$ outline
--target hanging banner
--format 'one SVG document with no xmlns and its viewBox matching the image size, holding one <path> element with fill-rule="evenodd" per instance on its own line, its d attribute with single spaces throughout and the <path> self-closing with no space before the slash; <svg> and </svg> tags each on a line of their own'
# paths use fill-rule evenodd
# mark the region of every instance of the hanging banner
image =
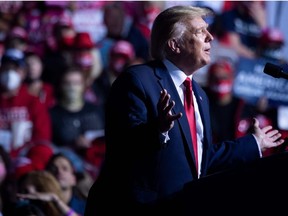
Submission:
<svg viewBox="0 0 288 216">
<path fill-rule="evenodd" d="M 288 80 L 281 78 L 275 78 L 263 72 L 264 67 L 267 62 L 278 65 L 280 65 L 279 62 L 268 59 L 261 58 L 257 59 L 252 59 L 240 58 L 235 68 L 235 79 L 233 88 L 233 92 L 235 96 L 242 98 L 247 102 L 251 104 L 256 104 L 259 98 L 263 97 L 267 98 L 270 106 L 288 105 Z"/>
</svg>

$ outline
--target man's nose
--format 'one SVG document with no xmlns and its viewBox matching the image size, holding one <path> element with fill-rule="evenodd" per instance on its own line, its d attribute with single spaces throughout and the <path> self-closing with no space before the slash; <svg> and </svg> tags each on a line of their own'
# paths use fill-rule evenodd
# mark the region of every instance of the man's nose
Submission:
<svg viewBox="0 0 288 216">
<path fill-rule="evenodd" d="M 206 29 L 207 33 L 206 42 L 210 42 L 210 41 L 214 40 L 214 38 L 211 33 L 207 30 Z"/>
</svg>

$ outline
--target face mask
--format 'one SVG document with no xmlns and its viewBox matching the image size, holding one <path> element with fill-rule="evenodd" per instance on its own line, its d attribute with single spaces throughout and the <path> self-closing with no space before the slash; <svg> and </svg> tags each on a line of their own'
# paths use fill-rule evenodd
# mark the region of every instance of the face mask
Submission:
<svg viewBox="0 0 288 216">
<path fill-rule="evenodd" d="M 226 95 L 230 93 L 232 90 L 232 81 L 230 80 L 223 80 L 221 81 L 220 81 L 211 85 L 211 90 L 215 93 L 217 97 L 221 99 L 222 98 Z"/>
<path fill-rule="evenodd" d="M 16 89 L 20 86 L 21 82 L 21 78 L 19 74 L 14 70 L 7 70 L 9 71 L 5 71 L 0 74 L 0 83 L 3 88 L 9 91 L 11 91 Z"/>
<path fill-rule="evenodd" d="M 120 58 L 116 60 L 113 60 L 111 63 L 111 68 L 117 77 L 122 71 L 123 71 L 126 64 L 127 63 L 125 59 L 121 58 Z"/>
<path fill-rule="evenodd" d="M 86 69 L 90 69 L 93 65 L 93 57 L 91 53 L 81 53 L 83 54 L 78 54 L 80 55 L 76 56 L 76 61 L 78 64 L 79 65 L 83 68 Z"/>
<path fill-rule="evenodd" d="M 83 94 L 83 86 L 79 85 L 71 85 L 67 84 L 69 85 L 64 85 L 63 88 L 63 95 L 67 101 L 71 102 L 76 101 L 82 100 Z"/>
</svg>

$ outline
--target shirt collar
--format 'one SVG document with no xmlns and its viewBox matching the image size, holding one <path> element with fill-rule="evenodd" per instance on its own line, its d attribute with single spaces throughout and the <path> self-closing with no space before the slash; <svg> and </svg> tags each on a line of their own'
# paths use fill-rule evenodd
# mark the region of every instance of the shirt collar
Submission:
<svg viewBox="0 0 288 216">
<path fill-rule="evenodd" d="M 164 59 L 163 62 L 163 63 L 166 67 L 175 85 L 176 86 L 178 87 L 182 85 L 186 78 L 189 77 L 192 81 L 192 75 L 188 76 L 174 64 L 170 61 L 168 59 Z"/>
</svg>

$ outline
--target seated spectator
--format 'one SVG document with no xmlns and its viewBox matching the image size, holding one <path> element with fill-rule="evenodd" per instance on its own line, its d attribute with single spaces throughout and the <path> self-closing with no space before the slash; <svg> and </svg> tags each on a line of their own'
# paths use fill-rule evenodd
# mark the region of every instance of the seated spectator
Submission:
<svg viewBox="0 0 288 216">
<path fill-rule="evenodd" d="M 234 71 L 232 64 L 228 60 L 224 59 L 219 59 L 208 68 L 208 77 L 207 94 L 210 99 L 210 108 L 211 122 L 213 138 L 214 143 L 226 140 L 231 140 L 236 138 L 236 128 L 237 122 L 239 118 L 239 113 L 243 106 L 244 101 L 238 98 L 233 95 Z"/>
<path fill-rule="evenodd" d="M 97 49 L 90 36 L 87 32 L 80 32 L 82 33 L 77 33 L 75 37 L 74 50 L 74 60 L 76 64 L 81 70 L 84 74 L 85 82 L 85 91 L 84 96 L 85 100 L 92 103 L 97 105 L 101 104 L 101 102 L 95 93 L 92 88 L 92 85 L 95 79 L 97 79 L 101 74 L 103 69 L 102 66 L 101 56 L 99 50 L 100 49 Z"/>
<path fill-rule="evenodd" d="M 109 58 L 109 63 L 108 68 L 106 72 L 106 74 L 108 77 L 110 85 L 111 86 L 112 84 L 119 75 L 128 65 L 132 64 L 135 59 L 135 52 L 133 47 L 131 43 L 127 41 L 123 40 L 118 40 L 111 48 Z"/>
<path fill-rule="evenodd" d="M 256 49 L 257 43 L 263 32 L 267 26 L 266 21 L 266 17 L 265 2 L 261 1 L 237 1 L 233 2 L 234 8 L 221 14 L 218 20 L 218 24 L 221 26 L 222 36 L 223 37 L 219 38 L 222 43 L 228 45 L 236 51 L 238 55 L 243 56 L 249 58 L 253 58 L 257 57 Z"/>
<path fill-rule="evenodd" d="M 23 52 L 27 51 L 28 45 L 28 35 L 25 29 L 20 26 L 16 26 L 12 28 L 10 33 L 6 39 L 5 44 L 6 49 L 12 49 L 10 48 L 17 49 L 18 49 L 22 51 Z"/>
<path fill-rule="evenodd" d="M 52 174 L 46 171 L 31 171 L 23 176 L 19 181 L 18 191 L 17 195 L 21 203 L 21 199 L 27 199 L 33 204 L 40 208 L 46 215 L 52 216 L 67 215 L 76 216 L 80 216 L 80 214 L 76 213 L 67 203 L 63 196 L 61 188 L 58 182 Z"/>
<path fill-rule="evenodd" d="M 51 126 L 50 117 L 46 107 L 40 102 L 38 98 L 32 95 L 28 92 L 27 87 L 23 82 L 26 75 L 26 67 L 24 59 L 24 54 L 20 50 L 14 49 L 8 49 L 4 54 L 1 61 L 0 76 L 0 136 L 1 144 L 8 153 L 15 159 L 25 147 L 42 143 L 50 143 L 51 139 Z"/>
<path fill-rule="evenodd" d="M 68 148 L 73 152 L 75 152 L 79 155 L 84 158 L 87 152 L 94 148 L 93 143 L 95 139 L 104 136 L 104 124 L 102 111 L 98 107 L 91 103 L 84 100 L 85 81 L 83 72 L 77 68 L 69 68 L 63 75 L 60 80 L 57 98 L 58 103 L 50 109 L 50 114 L 52 122 L 52 139 L 56 148 Z"/>
<path fill-rule="evenodd" d="M 254 117 L 258 119 L 260 127 L 271 125 L 277 129 L 276 118 L 276 108 L 269 107 L 267 99 L 264 97 L 259 99 L 257 105 L 250 104 L 244 100 L 233 95 L 234 73 L 234 68 L 228 61 L 221 59 L 210 65 L 208 72 L 208 79 L 207 94 L 210 99 L 210 103 L 211 123 L 214 142 L 218 142 L 226 140 L 230 140 L 241 137 L 249 133 L 251 129 L 251 125 Z M 264 156 L 269 154 L 272 152 L 272 148 L 264 152 Z"/>
<path fill-rule="evenodd" d="M 43 63 L 39 56 L 33 53 L 26 54 L 27 73 L 25 81 L 26 85 L 27 83 L 29 93 L 39 98 L 40 102 L 44 104 L 47 108 L 48 109 L 54 105 L 55 103 L 54 87 L 49 83 L 43 81 L 42 77 L 43 67 Z"/>
<path fill-rule="evenodd" d="M 58 153 L 60 154 L 55 154 L 50 160 L 47 165 L 46 169 L 51 173 L 52 173 L 59 183 L 61 188 L 63 197 L 65 202 L 70 207 L 79 214 L 84 215 L 84 212 L 86 204 L 87 193 L 86 190 L 83 194 L 83 190 L 79 190 L 78 184 L 79 182 L 84 176 L 77 175 L 75 172 L 72 162 L 64 154 Z M 93 183 L 92 179 L 90 183 L 86 185 L 87 189 L 89 190 Z"/>
<path fill-rule="evenodd" d="M 93 91 L 98 99 L 98 103 L 101 107 L 105 107 L 106 100 L 108 96 L 110 88 L 112 84 L 121 72 L 129 65 L 142 63 L 143 61 L 136 59 L 134 48 L 130 42 L 123 40 L 119 40 L 112 46 L 109 55 L 109 62 L 108 67 L 104 69 L 99 78 L 95 79 L 95 80 L 92 86 Z"/>
<path fill-rule="evenodd" d="M 12 209 L 16 199 L 16 182 L 13 174 L 13 165 L 8 153 L 4 150 L 3 146 L 0 145 L 0 215 L 10 215 Z"/>
<path fill-rule="evenodd" d="M 10 31 L 10 27 L 11 28 L 9 20 L 8 21 L 5 15 L 6 14 L 0 13 L 0 14 L 0 54 L 1 58 L 4 52 L 6 48 L 7 49 L 6 45 L 6 41 Z M 0 2 L 0 4 L 2 3 L 4 2 Z M 1 8 L 0 10 L 1 12 Z"/>
<path fill-rule="evenodd" d="M 66 68 L 70 66 L 74 63 L 73 54 L 74 44 L 76 33 L 70 16 L 64 16 L 59 18 L 58 22 L 53 25 L 53 46 L 51 45 L 45 52 L 43 58 L 43 66 L 44 64 L 43 73 L 43 80 L 52 84 L 55 86 L 58 84 L 58 77 L 62 75 Z"/>
<path fill-rule="evenodd" d="M 74 56 L 76 65 L 79 66 L 85 75 L 85 79 L 86 85 L 87 87 L 91 85 L 95 78 L 99 77 L 102 71 L 102 65 L 100 53 L 96 46 L 93 42 L 91 38 L 89 33 L 85 32 L 79 32 L 75 34 L 74 45 Z"/>
<path fill-rule="evenodd" d="M 145 37 L 133 22 L 131 18 L 127 14 L 120 2 L 112 2 L 109 4 L 105 5 L 104 10 L 104 23 L 107 30 L 107 34 L 99 43 L 100 50 L 104 69 L 108 67 L 109 61 L 110 50 L 112 46 L 116 41 L 120 40 L 124 40 L 128 41 L 133 45 L 135 52 L 136 57 L 144 60 L 145 61 L 149 59 L 149 48 L 148 41 Z"/>
</svg>

